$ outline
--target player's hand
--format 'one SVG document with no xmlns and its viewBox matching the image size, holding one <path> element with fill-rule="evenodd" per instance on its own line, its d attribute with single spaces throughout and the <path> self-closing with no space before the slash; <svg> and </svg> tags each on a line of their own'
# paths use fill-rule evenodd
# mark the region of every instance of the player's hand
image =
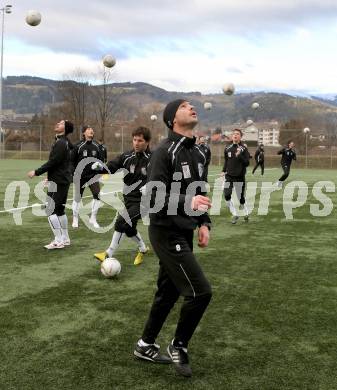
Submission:
<svg viewBox="0 0 337 390">
<path fill-rule="evenodd" d="M 191 207 L 193 210 L 206 211 L 211 207 L 211 203 L 209 198 L 201 195 L 197 195 L 192 198 Z"/>
<path fill-rule="evenodd" d="M 146 185 L 147 184 L 143 185 L 144 186 L 140 187 L 139 192 L 140 190 L 141 194 L 145 196 L 147 194 Z"/>
<path fill-rule="evenodd" d="M 243 148 L 239 146 L 237 149 L 236 153 L 235 154 L 236 157 L 238 157 L 241 153 L 243 150 Z"/>
<path fill-rule="evenodd" d="M 220 175 L 222 177 L 226 176 L 225 175 L 225 172 L 221 172 Z"/>
<path fill-rule="evenodd" d="M 27 175 L 29 178 L 33 178 L 35 176 L 35 172 L 33 169 L 31 172 L 30 170 L 27 174 Z"/>
<path fill-rule="evenodd" d="M 198 246 L 202 248 L 207 247 L 209 242 L 209 239 L 210 235 L 209 230 L 207 226 L 202 226 L 199 228 L 198 235 Z"/>
<path fill-rule="evenodd" d="M 94 170 L 103 170 L 103 167 L 101 163 L 97 162 L 96 162 L 92 164 L 91 169 Z"/>
</svg>

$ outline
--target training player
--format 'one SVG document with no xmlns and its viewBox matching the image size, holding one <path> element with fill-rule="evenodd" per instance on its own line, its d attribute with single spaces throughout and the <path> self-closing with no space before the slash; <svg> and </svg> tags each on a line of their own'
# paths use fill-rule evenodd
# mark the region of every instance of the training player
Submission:
<svg viewBox="0 0 337 390">
<path fill-rule="evenodd" d="M 211 150 L 209 146 L 207 144 L 204 136 L 200 136 L 198 140 L 198 145 L 200 149 L 204 154 L 206 158 L 205 171 L 205 177 L 207 181 L 208 175 L 208 169 L 211 159 Z"/>
<path fill-rule="evenodd" d="M 159 271 L 157 283 L 157 288 L 150 313 L 141 338 L 137 343 L 134 354 L 138 358 L 157 363 L 168 363 L 173 362 L 178 373 L 189 378 L 192 373 L 187 352 L 189 342 L 211 299 L 212 294 L 211 287 L 202 270 L 193 252 L 193 237 L 194 229 L 198 227 L 198 238 L 200 247 L 207 247 L 209 239 L 210 220 L 206 211 L 211 206 L 209 198 L 205 196 L 206 186 L 204 171 L 206 160 L 204 155 L 196 144 L 193 135 L 193 129 L 198 122 L 197 115 L 193 106 L 182 98 L 169 103 L 165 108 L 163 118 L 170 131 L 167 139 L 163 140 L 159 146 L 153 153 L 149 167 L 147 189 L 150 193 L 152 204 L 158 197 L 165 200 L 164 207 L 156 213 L 150 213 L 149 237 L 154 250 L 159 259 Z M 170 358 L 160 353 L 159 347 L 155 342 L 158 335 L 169 313 L 180 296 L 184 299 L 174 337 L 167 350 Z M 198 182 L 196 189 L 191 194 L 187 193 L 188 186 L 192 187 L 194 182 Z M 150 191 L 149 184 L 161 182 L 162 186 Z M 198 212 L 198 217 L 192 210 L 203 210 Z"/>
<path fill-rule="evenodd" d="M 260 144 L 257 149 L 254 156 L 256 164 L 254 168 L 253 169 L 252 173 L 253 175 L 258 167 L 259 165 L 261 168 L 261 175 L 264 175 L 264 145 L 262 144 Z"/>
<path fill-rule="evenodd" d="M 72 133 L 74 127 L 72 123 L 66 120 L 62 120 L 56 124 L 54 129 L 55 133 L 55 141 L 52 146 L 49 156 L 49 160 L 38 169 L 28 172 L 28 176 L 31 178 L 47 173 L 48 187 L 46 212 L 48 216 L 48 220 L 51 228 L 54 234 L 54 240 L 49 244 L 44 246 L 47 250 L 57 249 L 61 249 L 71 244 L 68 233 L 68 221 L 65 212 L 65 208 L 69 188 L 71 181 L 70 156 L 70 144 L 66 135 Z"/>
<path fill-rule="evenodd" d="M 147 176 L 147 167 L 150 159 L 151 153 L 149 149 L 149 143 L 151 139 L 151 133 L 149 129 L 145 127 L 138 127 L 132 134 L 133 150 L 122 154 L 115 159 L 106 164 L 112 174 L 121 169 L 125 169 L 129 172 L 124 176 L 124 189 L 123 194 L 126 211 L 131 221 L 131 225 L 119 214 L 115 224 L 115 230 L 110 245 L 106 251 L 94 254 L 95 258 L 101 261 L 108 257 L 112 257 L 126 235 L 136 243 L 139 249 L 134 261 L 135 266 L 143 263 L 143 256 L 147 253 L 148 249 L 137 229 L 137 222 L 142 217 L 140 207 L 142 193 L 141 188 L 145 185 Z M 102 166 L 98 163 L 93 165 L 93 169 L 100 169 L 102 172 Z M 129 193 L 128 187 L 133 188 Z"/>
<path fill-rule="evenodd" d="M 93 162 L 91 161 L 86 164 L 83 160 L 87 158 L 95 158 L 103 161 L 104 157 L 103 158 L 101 146 L 94 140 L 94 131 L 91 126 L 85 125 L 82 129 L 83 140 L 77 143 L 72 150 L 71 157 L 73 172 L 75 173 L 73 178 L 75 189 L 75 195 L 72 206 L 73 210 L 73 215 L 72 228 L 79 228 L 79 212 L 81 201 L 86 185 L 96 174 L 91 168 Z M 88 185 L 93 197 L 91 215 L 89 222 L 91 224 L 96 228 L 100 227 L 97 221 L 97 215 L 100 204 L 99 196 L 100 190 L 100 185 L 98 181 Z M 83 161 L 85 165 L 81 168 L 77 165 Z"/>
<path fill-rule="evenodd" d="M 281 155 L 282 155 L 281 162 L 281 166 L 283 170 L 283 174 L 278 181 L 277 184 L 279 188 L 282 188 L 283 182 L 286 180 L 290 173 L 290 169 L 292 161 L 292 160 L 296 160 L 296 153 L 294 149 L 295 145 L 293 141 L 291 140 L 287 142 L 287 146 L 282 149 L 276 154 Z"/>
<path fill-rule="evenodd" d="M 240 203 L 240 209 L 243 209 L 245 213 L 244 220 L 247 223 L 249 219 L 249 213 L 245 201 L 245 181 L 246 169 L 249 164 L 250 155 L 246 146 L 241 142 L 242 136 L 242 131 L 239 129 L 234 129 L 232 133 L 232 143 L 225 148 L 224 153 L 224 165 L 222 175 L 225 179 L 224 198 L 225 196 L 226 203 L 232 215 L 232 224 L 236 224 L 239 217 L 236 209 L 232 200 L 232 192 L 234 187 L 236 193 Z"/>
</svg>

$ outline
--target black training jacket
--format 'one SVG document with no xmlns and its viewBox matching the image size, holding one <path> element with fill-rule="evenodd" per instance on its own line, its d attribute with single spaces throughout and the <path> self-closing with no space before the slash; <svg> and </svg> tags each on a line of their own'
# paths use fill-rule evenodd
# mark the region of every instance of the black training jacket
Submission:
<svg viewBox="0 0 337 390">
<path fill-rule="evenodd" d="M 290 166 L 292 162 L 292 160 L 296 160 L 296 153 L 293 149 L 289 148 L 284 148 L 277 152 L 278 155 L 282 155 L 281 161 L 281 165 L 284 166 Z"/>
<path fill-rule="evenodd" d="M 244 178 L 246 173 L 246 169 L 249 164 L 250 155 L 248 150 L 246 146 L 241 143 L 237 144 L 232 143 L 225 147 L 224 154 L 224 165 L 223 170 L 227 175 L 231 177 Z M 241 150 L 241 152 L 237 157 L 236 154 L 239 147 Z"/>
<path fill-rule="evenodd" d="M 128 171 L 123 179 L 125 187 L 123 193 L 124 199 L 130 201 L 140 201 L 142 195 L 139 189 L 146 184 L 147 172 L 148 165 L 151 157 L 151 152 L 148 148 L 145 152 L 136 152 L 132 150 L 121 154 L 115 159 L 108 162 L 107 166 L 112 174 L 121 169 L 125 169 Z M 126 193 L 126 188 L 134 185 L 139 182 L 129 193 Z"/>
<path fill-rule="evenodd" d="M 84 159 L 89 157 L 98 159 L 103 161 L 103 158 L 100 145 L 96 141 L 92 140 L 82 140 L 75 145 L 71 153 L 71 157 L 72 169 L 73 173 L 75 172 L 76 168 L 80 161 Z M 93 163 L 92 161 L 86 165 L 83 170 L 81 176 L 82 179 L 90 179 L 95 176 L 98 172 L 93 171 L 91 167 Z"/>
<path fill-rule="evenodd" d="M 256 163 L 263 162 L 264 162 L 264 149 L 260 148 L 258 148 L 255 153 L 255 156 L 254 156 Z"/>
<path fill-rule="evenodd" d="M 150 225 L 156 225 L 174 227 L 181 229 L 194 229 L 198 226 L 205 224 L 210 227 L 210 219 L 207 212 L 198 212 L 199 216 L 193 216 L 189 215 L 192 211 L 190 207 L 193 195 L 206 195 L 206 186 L 205 169 L 206 157 L 195 142 L 195 137 L 191 138 L 187 138 L 170 130 L 168 139 L 164 139 L 153 153 L 148 169 L 148 177 L 147 190 L 151 199 L 151 208 L 155 203 L 156 195 L 164 197 L 164 204 L 160 211 L 154 213 L 150 213 Z M 154 180 L 164 184 L 165 188 L 148 190 Z M 192 183 L 197 184 L 200 183 L 192 195 L 186 194 L 187 188 Z"/>
<path fill-rule="evenodd" d="M 70 143 L 65 135 L 56 136 L 49 155 L 49 160 L 39 168 L 35 170 L 35 175 L 39 176 L 47 172 L 47 177 L 49 181 L 52 181 L 58 184 L 67 184 L 71 183 L 70 155 Z"/>
</svg>

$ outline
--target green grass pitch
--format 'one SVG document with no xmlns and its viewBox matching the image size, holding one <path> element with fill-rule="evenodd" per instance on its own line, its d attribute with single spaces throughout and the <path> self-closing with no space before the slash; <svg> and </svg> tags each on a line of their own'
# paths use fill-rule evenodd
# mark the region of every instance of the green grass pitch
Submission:
<svg viewBox="0 0 337 390">
<path fill-rule="evenodd" d="M 156 256 L 151 252 L 140 267 L 132 266 L 136 250 L 132 242 L 125 240 L 116 256 L 122 264 L 122 271 L 117 280 L 106 280 L 100 273 L 99 266 L 92 256 L 94 252 L 106 249 L 111 239 L 111 231 L 101 234 L 92 232 L 83 225 L 76 232 L 70 228 L 72 246 L 63 250 L 48 252 L 42 247 L 52 239 L 46 217 L 33 216 L 31 208 L 22 213 L 22 225 L 15 225 L 12 214 L 0 212 L 0 389 L 40 390 L 45 389 L 197 389 L 276 390 L 290 389 L 331 390 L 337 388 L 336 370 L 337 352 L 337 258 L 336 253 L 337 217 L 335 207 L 328 217 L 313 217 L 309 211 L 309 203 L 318 203 L 312 195 L 311 188 L 316 181 L 325 180 L 336 182 L 336 170 L 302 170 L 293 168 L 289 180 L 303 180 L 310 186 L 307 204 L 294 211 L 294 220 L 286 220 L 282 206 L 282 191 L 272 193 L 269 214 L 260 216 L 255 208 L 247 225 L 241 218 L 236 226 L 231 225 L 229 214 L 223 203 L 220 216 L 214 216 L 209 248 L 201 250 L 195 245 L 195 252 L 213 287 L 213 299 L 189 346 L 193 377 L 187 380 L 176 375 L 173 367 L 149 364 L 133 359 L 133 347 L 141 333 L 153 298 L 158 266 Z M 12 180 L 25 180 L 33 188 L 41 179 L 27 180 L 25 172 L 39 166 L 39 161 L 1 161 L 0 166 L 0 211 L 4 210 L 5 189 Z M 157 341 L 165 350 L 173 335 L 180 306 L 179 302 L 170 315 Z M 98 220 L 103 225 L 109 225 L 116 214 L 111 207 L 105 206 L 99 211 Z M 266 170 L 264 180 L 275 181 L 281 173 L 279 169 Z M 140 223 L 139 230 L 148 243 L 147 228 Z M 259 173 L 254 176 L 248 173 L 247 180 L 262 182 Z M 337 203 L 336 193 L 328 193 L 334 207 Z M 31 191 L 27 204 L 38 202 Z M 214 165 L 209 171 L 212 176 L 220 171 Z"/>
</svg>

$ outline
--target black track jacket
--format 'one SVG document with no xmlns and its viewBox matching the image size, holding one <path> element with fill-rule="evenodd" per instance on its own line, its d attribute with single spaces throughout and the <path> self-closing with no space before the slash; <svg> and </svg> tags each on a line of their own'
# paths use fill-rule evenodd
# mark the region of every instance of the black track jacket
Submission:
<svg viewBox="0 0 337 390">
<path fill-rule="evenodd" d="M 57 184 L 67 184 L 71 183 L 70 153 L 70 143 L 65 135 L 56 136 L 49 155 L 49 160 L 39 168 L 35 170 L 35 175 L 39 176 L 47 172 L 47 176 L 48 180 L 56 183 Z"/>
<path fill-rule="evenodd" d="M 164 206 L 157 212 L 150 213 L 150 224 L 182 229 L 194 229 L 198 226 L 205 224 L 209 227 L 211 222 L 207 212 L 198 211 L 196 215 L 192 215 L 191 205 L 192 197 L 196 195 L 206 195 L 206 190 L 205 171 L 206 157 L 195 142 L 195 137 L 189 138 L 183 136 L 172 131 L 169 131 L 169 136 L 161 142 L 157 148 L 153 153 L 148 169 L 148 177 L 147 190 L 151 199 L 151 208 L 155 203 L 156 197 L 158 196 L 164 199 Z M 166 187 L 156 188 L 151 188 L 153 182 L 161 182 Z M 187 189 L 190 184 L 191 193 L 187 194 Z M 193 190 L 191 186 L 195 186 Z M 153 191 L 149 191 L 150 187 Z"/>
</svg>

